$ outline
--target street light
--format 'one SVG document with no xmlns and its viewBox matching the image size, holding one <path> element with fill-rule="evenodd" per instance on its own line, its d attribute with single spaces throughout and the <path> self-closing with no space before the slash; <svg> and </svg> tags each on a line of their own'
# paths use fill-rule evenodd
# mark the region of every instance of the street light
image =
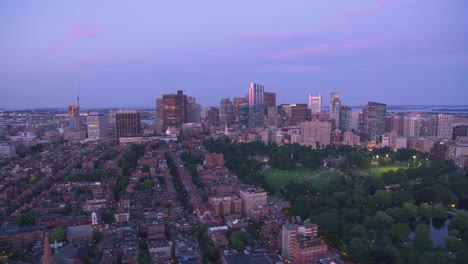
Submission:
<svg viewBox="0 0 468 264">
<path fill-rule="evenodd" d="M 415 163 L 416 165 L 416 156 L 415 155 L 413 156 L 414 162 L 414 166 L 412 167 L 416 167 Z"/>
<path fill-rule="evenodd" d="M 388 166 L 388 159 L 389 155 L 387 153 L 386 155 L 386 166 Z"/>
</svg>

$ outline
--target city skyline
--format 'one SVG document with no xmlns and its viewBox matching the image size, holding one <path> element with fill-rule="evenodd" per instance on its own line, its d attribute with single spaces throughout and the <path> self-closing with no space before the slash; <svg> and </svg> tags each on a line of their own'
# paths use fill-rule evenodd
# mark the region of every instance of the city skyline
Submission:
<svg viewBox="0 0 468 264">
<path fill-rule="evenodd" d="M 284 103 L 308 103 L 308 94 L 323 94 L 323 102 L 328 102 L 328 94 L 338 91 L 343 105 L 362 106 L 371 101 L 394 105 L 457 105 L 466 104 L 468 77 L 468 36 L 463 29 L 468 25 L 463 12 L 468 6 L 467 1 L 382 1 L 349 2 L 327 1 L 327 5 L 302 1 L 287 5 L 276 1 L 261 1 L 249 4 L 223 3 L 186 3 L 184 8 L 180 8 L 174 3 L 117 4 L 112 2 L 83 2 L 71 4 L 48 1 L 4 3 L 0 12 L 4 22 L 0 27 L 0 33 L 4 41 L 0 50 L 0 109 L 63 107 L 75 102 L 79 86 L 82 108 L 111 107 L 153 107 L 156 98 L 182 90 L 196 98 L 202 106 L 219 106 L 220 99 L 241 97 L 248 93 L 249 82 L 261 83 L 267 92 L 276 92 L 277 105 Z"/>
</svg>

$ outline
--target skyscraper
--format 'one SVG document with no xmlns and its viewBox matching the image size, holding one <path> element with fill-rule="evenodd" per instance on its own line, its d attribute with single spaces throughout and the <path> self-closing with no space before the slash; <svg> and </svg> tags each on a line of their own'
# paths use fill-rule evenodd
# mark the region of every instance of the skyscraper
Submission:
<svg viewBox="0 0 468 264">
<path fill-rule="evenodd" d="M 339 120 L 339 129 L 344 132 L 344 131 L 348 131 L 351 130 L 351 126 L 352 112 L 350 107 L 346 106 L 342 106 L 340 107 Z"/>
<path fill-rule="evenodd" d="M 178 90 L 176 94 L 169 94 L 163 95 L 163 114 L 164 126 L 179 126 L 187 122 L 187 96 L 183 94 L 183 90 Z"/>
<path fill-rule="evenodd" d="M 291 116 L 290 125 L 298 125 L 301 123 L 306 121 L 307 119 L 308 113 L 307 108 L 307 104 L 291 104 Z"/>
<path fill-rule="evenodd" d="M 264 115 L 267 115 L 268 107 L 276 107 L 276 93 L 272 92 L 264 92 Z"/>
<path fill-rule="evenodd" d="M 136 111 L 132 110 L 123 110 L 125 111 L 120 111 L 116 113 L 116 131 L 117 137 L 138 135 L 139 134 L 141 129 L 140 124 L 140 113 Z"/>
<path fill-rule="evenodd" d="M 196 103 L 196 99 L 193 97 L 187 96 L 187 122 L 190 123 L 200 123 L 201 121 L 201 105 Z"/>
<path fill-rule="evenodd" d="M 453 129 L 452 127 L 453 121 L 453 115 L 447 114 L 439 114 L 437 117 L 437 136 L 440 137 L 444 138 L 448 138 L 452 137 L 452 133 Z"/>
<path fill-rule="evenodd" d="M 264 111 L 263 107 L 264 103 L 264 86 L 259 84 L 254 83 L 250 83 L 249 91 L 248 95 L 249 101 L 249 126 L 252 127 L 258 127 L 263 126 L 264 117 L 263 116 Z"/>
<path fill-rule="evenodd" d="M 364 116 L 364 131 L 370 136 L 370 140 L 378 141 L 378 137 L 384 134 L 386 129 L 386 104 L 379 103 L 373 102 L 369 102 L 364 108 L 363 112 Z"/>
<path fill-rule="evenodd" d="M 319 94 L 316 96 L 309 95 L 309 105 L 311 113 L 311 116 L 319 114 L 322 112 L 322 98 L 321 94 Z"/>
<path fill-rule="evenodd" d="M 108 138 L 108 119 L 105 113 L 101 112 L 89 112 L 87 118 L 87 124 L 88 138 L 92 139 L 96 139 L 107 140 Z"/>
<path fill-rule="evenodd" d="M 415 111 L 405 115 L 403 119 L 403 136 L 406 137 L 419 137 L 420 133 L 420 116 L 419 112 Z"/>
<path fill-rule="evenodd" d="M 240 125 L 247 126 L 249 121 L 249 105 L 246 103 L 242 104 L 239 104 L 238 107 L 238 124 Z"/>
<path fill-rule="evenodd" d="M 242 104 L 248 104 L 248 99 L 244 97 L 239 97 L 241 98 L 235 98 L 233 99 L 233 103 L 234 121 L 235 123 L 239 123 L 239 105 Z"/>
<path fill-rule="evenodd" d="M 234 121 L 233 104 L 229 98 L 226 98 L 221 100 L 220 110 L 220 114 L 226 115 L 226 123 L 229 127 Z"/>
<path fill-rule="evenodd" d="M 339 122 L 340 118 L 339 117 L 341 104 L 340 97 L 339 99 L 340 95 L 338 92 L 332 92 L 330 96 L 330 106 L 329 115 L 330 119 L 334 120 L 332 124 L 333 127 L 339 127 Z"/>
</svg>

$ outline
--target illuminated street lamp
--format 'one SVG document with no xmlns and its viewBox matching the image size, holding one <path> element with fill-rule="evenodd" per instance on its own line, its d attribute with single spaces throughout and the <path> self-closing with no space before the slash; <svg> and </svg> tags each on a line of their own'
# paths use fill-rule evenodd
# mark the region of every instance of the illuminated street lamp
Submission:
<svg viewBox="0 0 468 264">
<path fill-rule="evenodd" d="M 387 153 L 386 155 L 386 166 L 388 166 L 388 159 L 389 155 Z"/>
<path fill-rule="evenodd" d="M 414 167 L 416 167 L 416 156 L 415 155 L 413 156 L 414 162 Z"/>
</svg>

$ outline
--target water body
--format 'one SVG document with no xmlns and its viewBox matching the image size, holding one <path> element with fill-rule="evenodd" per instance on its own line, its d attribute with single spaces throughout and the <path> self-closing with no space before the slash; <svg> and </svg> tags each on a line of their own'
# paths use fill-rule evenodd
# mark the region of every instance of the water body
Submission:
<svg viewBox="0 0 468 264">
<path fill-rule="evenodd" d="M 430 232 L 430 236 L 433 242 L 433 247 L 441 246 L 445 248 L 444 240 L 447 235 L 448 235 L 448 227 L 450 223 L 451 219 L 452 218 L 446 217 L 448 218 L 438 219 L 419 219 L 418 218 L 417 223 L 423 223 L 429 226 Z M 414 225 L 408 239 L 412 239 L 414 238 L 415 230 L 414 231 L 415 227 Z"/>
</svg>

